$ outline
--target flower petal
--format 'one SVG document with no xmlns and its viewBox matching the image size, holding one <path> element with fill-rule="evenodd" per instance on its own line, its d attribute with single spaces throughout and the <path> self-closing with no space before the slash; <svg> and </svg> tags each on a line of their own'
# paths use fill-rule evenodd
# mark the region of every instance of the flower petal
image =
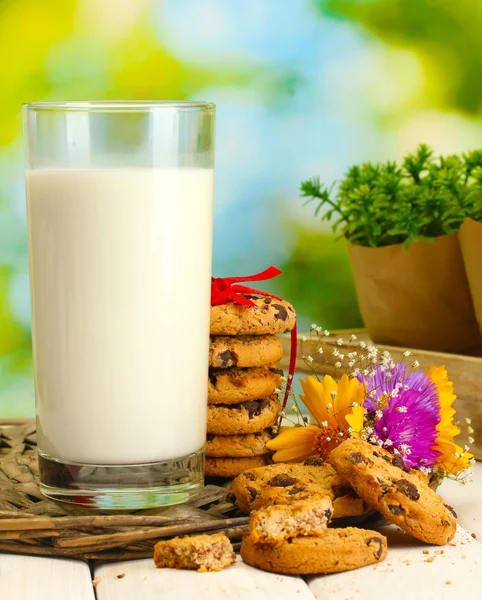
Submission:
<svg viewBox="0 0 482 600">
<path fill-rule="evenodd" d="M 272 458 L 274 462 L 285 462 L 289 461 L 302 462 L 307 458 L 313 455 L 313 451 L 312 446 L 297 446 L 292 448 L 280 450 L 275 453 Z"/>
<path fill-rule="evenodd" d="M 364 420 L 364 410 L 362 406 L 357 406 L 352 408 L 352 412 L 349 414 L 347 414 L 345 418 L 348 424 L 352 429 L 351 436 L 360 438 L 360 433 L 363 428 Z"/>
<path fill-rule="evenodd" d="M 293 447 L 294 446 L 312 444 L 316 434 L 320 429 L 316 426 L 307 426 L 305 427 L 289 427 L 273 439 L 266 443 L 266 447 L 271 450 L 279 450 Z"/>
<path fill-rule="evenodd" d="M 325 385 L 314 378 L 309 376 L 304 380 L 300 380 L 301 385 L 305 394 L 299 396 L 303 402 L 320 426 L 325 421 L 330 421 L 330 415 L 326 412 L 325 391 Z"/>
</svg>

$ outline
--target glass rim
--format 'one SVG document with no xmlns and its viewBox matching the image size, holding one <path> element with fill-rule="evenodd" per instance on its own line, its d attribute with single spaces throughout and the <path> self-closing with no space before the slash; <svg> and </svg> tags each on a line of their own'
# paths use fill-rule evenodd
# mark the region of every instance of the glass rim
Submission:
<svg viewBox="0 0 482 600">
<path fill-rule="evenodd" d="M 24 111 L 78 112 L 137 112 L 135 111 L 146 112 L 165 108 L 180 109 L 215 109 L 215 104 L 210 102 L 198 101 L 149 100 L 96 100 L 92 101 L 47 101 L 26 103 L 21 106 Z"/>
</svg>

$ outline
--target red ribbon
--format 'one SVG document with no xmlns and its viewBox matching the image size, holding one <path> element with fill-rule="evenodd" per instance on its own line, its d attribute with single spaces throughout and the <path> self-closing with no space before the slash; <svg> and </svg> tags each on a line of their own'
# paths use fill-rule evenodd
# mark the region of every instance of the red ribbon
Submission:
<svg viewBox="0 0 482 600">
<path fill-rule="evenodd" d="M 229 301 L 246 306 L 255 306 L 255 303 L 243 294 L 249 294 L 270 297 L 280 300 L 281 298 L 273 294 L 252 288 L 244 285 L 240 285 L 240 282 L 262 281 L 274 278 L 283 272 L 274 266 L 272 266 L 257 274 L 244 277 L 212 278 L 211 285 L 211 306 L 223 304 Z M 297 344 L 297 329 L 296 322 L 291 334 L 289 370 L 282 407 L 282 410 L 285 410 L 292 384 L 296 364 Z"/>
</svg>

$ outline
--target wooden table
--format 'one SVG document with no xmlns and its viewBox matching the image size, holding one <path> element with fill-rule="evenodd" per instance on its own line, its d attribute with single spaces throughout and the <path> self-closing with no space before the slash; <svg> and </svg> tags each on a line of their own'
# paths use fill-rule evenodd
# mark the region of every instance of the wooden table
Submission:
<svg viewBox="0 0 482 600">
<path fill-rule="evenodd" d="M 389 552 L 385 561 L 378 565 L 340 574 L 305 578 L 270 574 L 249 567 L 238 558 L 236 564 L 218 573 L 202 573 L 155 568 L 151 559 L 91 565 L 78 560 L 73 560 L 0 554 L 0 598 L 8 600 L 96 600 L 190 600 L 247 599 L 251 600 L 290 599 L 371 600 L 377 598 L 393 600 L 447 600 L 482 597 L 482 544 L 474 538 L 482 539 L 482 463 L 476 463 L 474 471 L 474 482 L 465 486 L 446 480 L 440 491 L 448 503 L 453 505 L 459 516 L 459 530 L 452 544 L 442 547 L 428 546 L 411 538 L 393 526 L 382 530 L 389 537 Z"/>
</svg>

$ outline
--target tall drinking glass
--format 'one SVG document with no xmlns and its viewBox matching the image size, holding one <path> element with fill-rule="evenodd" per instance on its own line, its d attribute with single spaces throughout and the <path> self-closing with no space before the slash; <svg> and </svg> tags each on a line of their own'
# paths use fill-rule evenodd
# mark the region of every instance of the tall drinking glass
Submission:
<svg viewBox="0 0 482 600">
<path fill-rule="evenodd" d="M 107 510 L 134 509 L 180 503 L 202 489 L 206 428 L 211 264 L 212 260 L 214 105 L 200 102 L 119 102 L 36 103 L 23 106 L 27 156 L 26 178 L 37 427 L 41 491 L 46 497 L 83 507 Z"/>
</svg>

